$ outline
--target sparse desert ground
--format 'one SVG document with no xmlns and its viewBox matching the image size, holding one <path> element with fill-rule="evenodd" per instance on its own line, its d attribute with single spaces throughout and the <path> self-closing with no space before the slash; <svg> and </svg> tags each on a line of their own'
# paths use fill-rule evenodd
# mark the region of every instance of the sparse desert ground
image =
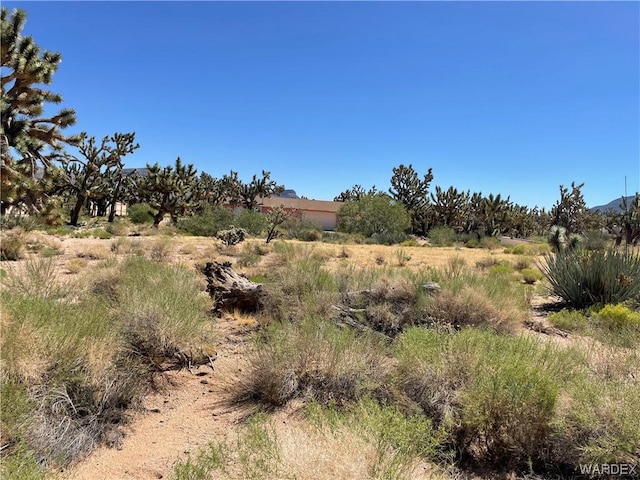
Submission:
<svg viewBox="0 0 640 480">
<path fill-rule="evenodd" d="M 276 404 L 255 393 L 259 355 L 279 355 L 277 348 L 268 353 L 255 341 L 275 318 L 275 313 L 248 314 L 235 311 L 209 318 L 208 338 L 213 339 L 217 353 L 214 370 L 205 364 L 190 370 L 182 365 L 154 375 L 153 388 L 126 413 L 127 422 L 118 428 L 119 435 L 108 445 L 101 445 L 84 458 L 50 472 L 51 478 L 72 479 L 255 478 L 525 478 L 521 469 L 457 469 L 451 461 L 433 461 L 439 456 L 431 452 L 425 459 L 411 453 L 405 458 L 384 446 L 363 427 L 338 428 L 325 421 L 313 422 L 308 405 L 314 402 L 333 408 L 348 401 L 338 396 L 324 402 L 322 387 L 310 383 L 304 391 Z M 526 313 L 506 326 L 508 336 L 531 338 L 541 345 L 551 344 L 566 351 L 579 348 L 586 364 L 601 376 L 617 379 L 616 388 L 627 388 L 626 396 L 638 391 L 638 348 L 620 347 L 555 328 L 548 322 L 545 307 L 552 303 L 542 282 L 524 286 L 518 269 L 535 266 L 541 256 L 506 253 L 503 247 L 492 250 L 451 247 L 359 245 L 283 240 L 266 245 L 262 239 L 253 239 L 229 248 L 210 238 L 160 234 L 106 239 L 57 237 L 29 231 L 27 243 L 44 245 L 53 250 L 49 258 L 55 271 L 48 276 L 48 281 L 79 291 L 94 283 L 97 274 L 131 257 L 144 257 L 156 263 L 180 266 L 197 274 L 196 298 L 206 298 L 205 304 L 214 305 L 205 292 L 206 282 L 198 268 L 208 261 L 229 262 L 240 272 L 257 281 L 279 278 L 282 295 L 273 308 L 283 310 L 283 304 L 309 301 L 295 311 L 311 317 L 328 309 L 309 292 L 300 293 L 285 280 L 299 274 L 313 276 L 318 268 L 338 282 L 342 277 L 349 290 L 358 285 L 385 285 L 383 303 L 354 310 L 381 311 L 380 318 L 396 313 L 395 305 L 402 305 L 402 284 L 400 278 L 463 278 L 466 271 L 489 276 L 492 268 L 502 265 L 523 301 L 527 303 Z M 189 464 L 206 450 L 214 451 L 226 451 L 225 466 L 208 473 Z M 22 261 L 0 263 L 8 278 L 22 273 L 42 254 L 32 251 Z M 253 448 L 248 440 L 257 436 L 275 444 L 279 453 L 273 458 L 247 453 Z M 377 368 L 392 371 L 408 360 L 389 351 Z M 252 433 L 250 420 L 258 412 L 267 412 L 266 428 Z M 474 301 L 474 289 L 484 286 L 457 289 L 457 295 Z M 559 396 L 558 409 L 570 408 L 562 402 L 575 402 L 575 396 Z M 15 317 L 3 315 L 3 332 L 8 332 Z M 291 269 L 310 260 L 312 264 L 307 271 Z M 499 302 L 485 308 L 516 308 Z M 639 457 L 637 450 L 626 457 L 630 463 Z M 617 408 L 625 412 L 634 405 L 620 403 Z M 285 328 L 285 333 L 295 341 L 299 338 Z M 4 280 L 2 289 L 11 289 L 11 282 Z M 591 406 L 600 409 L 604 396 Z M 315 362 L 312 352 L 304 362 Z M 293 363 L 301 360 L 293 357 L 284 360 Z M 298 278 L 292 281 L 302 284 L 306 279 Z M 282 276 L 272 277 L 275 272 L 284 272 Z M 321 375 L 323 366 L 319 366 L 316 375 Z M 239 392 L 249 392 L 243 400 Z M 612 419 L 613 424 L 628 421 Z"/>
</svg>

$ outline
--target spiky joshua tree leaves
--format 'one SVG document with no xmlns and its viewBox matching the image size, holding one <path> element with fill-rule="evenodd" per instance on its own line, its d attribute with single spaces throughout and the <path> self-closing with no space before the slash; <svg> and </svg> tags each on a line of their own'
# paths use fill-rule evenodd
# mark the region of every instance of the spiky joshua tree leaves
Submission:
<svg viewBox="0 0 640 480">
<path fill-rule="evenodd" d="M 197 171 L 192 164 L 184 165 L 178 156 L 174 166 L 159 167 L 159 164 L 147 165 L 148 173 L 146 177 L 138 177 L 136 183 L 137 201 L 149 204 L 154 210 L 152 214 L 154 218 L 153 225 L 156 229 L 166 214 L 170 215 L 173 223 L 177 223 L 178 217 L 188 213 L 198 205 L 197 193 L 198 183 Z"/>
<path fill-rule="evenodd" d="M 428 190 L 430 184 L 433 179 L 432 168 L 429 169 L 422 179 L 421 179 L 411 165 L 407 166 L 402 164 L 393 168 L 393 175 L 390 182 L 391 186 L 389 193 L 393 199 L 402 203 L 411 216 L 412 232 L 426 234 L 427 227 L 426 222 L 427 208 L 429 204 Z"/>
<path fill-rule="evenodd" d="M 26 20 L 26 12 L 18 9 L 11 12 L 4 6 L 1 11 L 1 28 L 0 57 L 2 69 L 0 111 L 1 117 L 0 148 L 2 183 L 2 211 L 11 206 L 24 206 L 32 212 L 37 212 L 43 207 L 45 195 L 53 177 L 58 173 L 51 164 L 66 144 L 78 144 L 78 136 L 64 136 L 62 130 L 76 123 L 75 111 L 64 108 L 54 115 L 43 117 L 45 103 L 61 104 L 63 98 L 59 95 L 40 86 L 50 85 L 62 59 L 60 53 L 41 50 L 31 36 L 21 36 Z"/>
</svg>

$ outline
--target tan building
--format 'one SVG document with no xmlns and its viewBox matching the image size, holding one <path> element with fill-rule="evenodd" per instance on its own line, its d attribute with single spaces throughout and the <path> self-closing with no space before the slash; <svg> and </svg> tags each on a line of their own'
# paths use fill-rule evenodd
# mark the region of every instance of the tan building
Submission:
<svg viewBox="0 0 640 480">
<path fill-rule="evenodd" d="M 337 223 L 337 210 L 343 203 L 339 202 L 279 197 L 272 197 L 259 199 L 260 212 L 265 213 L 271 209 L 282 205 L 286 211 L 292 212 L 308 220 L 316 221 L 321 224 L 323 230 L 334 231 Z"/>
</svg>

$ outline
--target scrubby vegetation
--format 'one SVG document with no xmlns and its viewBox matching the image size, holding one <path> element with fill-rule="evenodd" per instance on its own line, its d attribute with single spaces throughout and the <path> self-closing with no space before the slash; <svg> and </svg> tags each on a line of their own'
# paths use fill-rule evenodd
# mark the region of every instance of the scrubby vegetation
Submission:
<svg viewBox="0 0 640 480">
<path fill-rule="evenodd" d="M 548 255 L 545 260 L 540 266 L 543 273 L 551 286 L 552 292 L 560 297 L 570 306 L 577 309 L 586 308 L 595 305 L 615 304 L 627 301 L 637 301 L 640 295 L 640 257 L 633 251 L 623 251 L 610 249 L 599 251 L 590 251 L 576 248 L 561 251 L 554 255 Z"/>
<path fill-rule="evenodd" d="M 195 273 L 184 268 L 153 263 L 138 255 L 121 261 L 107 260 L 80 281 L 59 279 L 51 258 L 35 258 L 28 260 L 24 270 L 10 270 L 2 291 L 3 317 L 1 341 L 2 377 L 2 420 L 3 442 L 12 461 L 2 461 L 2 478 L 29 478 L 24 471 L 38 471 L 37 465 L 64 465 L 89 453 L 98 443 L 116 445 L 122 440 L 117 426 L 127 421 L 127 409 L 134 406 L 151 384 L 154 373 L 173 366 L 177 352 L 198 348 L 212 342 L 206 311 L 208 303 L 196 294 L 200 288 Z"/>
</svg>

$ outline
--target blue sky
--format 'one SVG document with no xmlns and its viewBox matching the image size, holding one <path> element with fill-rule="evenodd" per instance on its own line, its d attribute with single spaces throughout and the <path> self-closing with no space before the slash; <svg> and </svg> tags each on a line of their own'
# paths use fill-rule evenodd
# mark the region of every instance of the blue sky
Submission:
<svg viewBox="0 0 640 480">
<path fill-rule="evenodd" d="M 640 190 L 640 2 L 3 2 L 5 6 L 24 8 L 28 13 L 26 30 L 43 49 L 62 52 L 63 59 L 52 86 L 77 113 L 77 130 L 99 137 L 116 132 L 135 132 L 141 148 L 125 160 L 128 166 L 173 163 L 177 157 L 217 177 L 233 169 L 245 180 L 264 169 L 272 172 L 272 179 L 310 198 L 329 199 L 355 184 L 387 190 L 394 165 L 412 164 L 421 176 L 433 167 L 434 185 L 508 196 L 517 204 L 550 208 L 558 198 L 558 185 L 585 182 L 583 193 L 589 206 L 603 204 L 623 194 L 626 175 L 629 194 Z"/>
</svg>

